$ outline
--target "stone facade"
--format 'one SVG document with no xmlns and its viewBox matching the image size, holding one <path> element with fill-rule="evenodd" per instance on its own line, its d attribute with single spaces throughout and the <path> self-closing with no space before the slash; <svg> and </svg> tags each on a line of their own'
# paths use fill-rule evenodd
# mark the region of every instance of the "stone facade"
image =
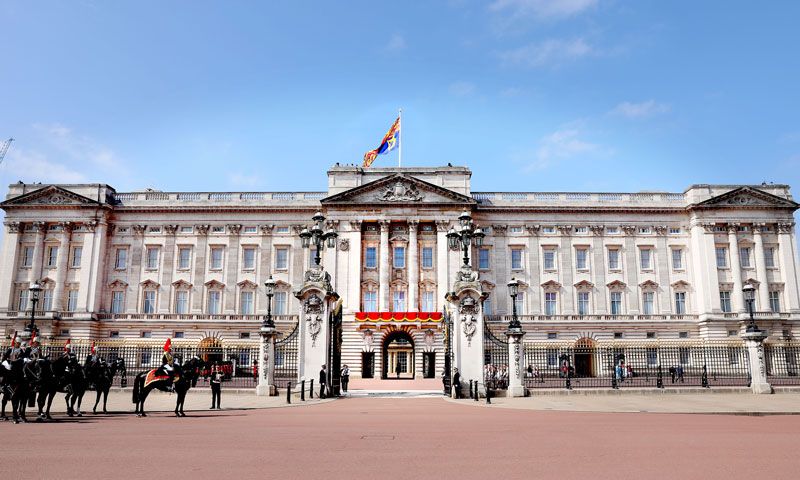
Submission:
<svg viewBox="0 0 800 480">
<path fill-rule="evenodd" d="M 461 263 L 461 252 L 448 249 L 446 233 L 465 209 L 487 233 L 484 246 L 469 252 L 484 295 L 483 311 L 491 326 L 507 323 L 511 310 L 506 284 L 513 276 L 521 283 L 518 309 L 528 341 L 595 339 L 720 339 L 739 335 L 745 307 L 741 289 L 747 282 L 757 287 L 756 319 L 772 338 L 796 335 L 800 318 L 800 292 L 793 212 L 798 208 L 785 185 L 693 185 L 682 193 L 629 193 L 471 192 L 469 168 L 367 168 L 335 166 L 328 173 L 328 192 L 223 193 L 117 192 L 109 185 L 12 184 L 4 202 L 6 235 L 0 258 L 0 328 L 7 337 L 22 328 L 30 314 L 25 291 L 35 279 L 45 287 L 36 322 L 45 337 L 106 338 L 175 337 L 193 340 L 255 338 L 267 305 L 262 283 L 271 275 L 278 283 L 273 308 L 279 329 L 288 330 L 296 323 L 302 306 L 292 293 L 302 282 L 314 254 L 302 248 L 298 234 L 318 209 L 327 217 L 326 226 L 338 232 L 336 247 L 323 250 L 322 262 L 344 304 L 343 362 L 350 365 L 353 376 L 360 376 L 362 362 L 371 362 L 376 377 L 388 366 L 382 364 L 383 339 L 405 334 L 416 351 L 407 370 L 417 376 L 441 367 L 442 322 L 399 315 L 392 319 L 356 319 L 358 311 L 442 312 Z"/>
</svg>

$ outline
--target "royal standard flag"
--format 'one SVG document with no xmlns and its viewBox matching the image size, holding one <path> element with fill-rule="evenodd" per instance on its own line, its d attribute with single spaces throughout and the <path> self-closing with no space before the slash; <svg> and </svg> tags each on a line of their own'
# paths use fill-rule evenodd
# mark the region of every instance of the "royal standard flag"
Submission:
<svg viewBox="0 0 800 480">
<path fill-rule="evenodd" d="M 389 130 L 383 138 L 378 148 L 375 149 L 368 152 L 364 155 L 364 159 L 363 166 L 369 168 L 379 154 L 385 154 L 399 146 L 400 138 L 400 117 L 398 117 Z"/>
</svg>

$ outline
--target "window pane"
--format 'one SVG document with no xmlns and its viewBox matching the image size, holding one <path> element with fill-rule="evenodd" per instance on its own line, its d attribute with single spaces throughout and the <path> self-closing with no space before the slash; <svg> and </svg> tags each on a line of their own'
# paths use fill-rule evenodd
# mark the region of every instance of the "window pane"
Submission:
<svg viewBox="0 0 800 480">
<path fill-rule="evenodd" d="M 253 292 L 246 291 L 241 293 L 240 298 L 240 310 L 241 314 L 246 315 L 253 315 Z"/>
<path fill-rule="evenodd" d="M 423 247 L 422 252 L 422 268 L 433 268 L 433 251 L 432 247 Z"/>
<path fill-rule="evenodd" d="M 546 249 L 548 250 L 544 250 L 544 270 L 555 270 L 555 251 L 551 249 Z"/>
<path fill-rule="evenodd" d="M 211 249 L 211 260 L 210 269 L 221 269 L 222 265 L 223 249 L 220 247 L 215 247 Z"/>
<path fill-rule="evenodd" d="M 640 252 L 641 270 L 647 270 L 651 268 L 651 250 L 647 249 L 641 249 Z"/>
<path fill-rule="evenodd" d="M 180 314 L 184 314 L 188 313 L 188 291 L 176 291 L 176 303 L 175 307 L 176 313 Z"/>
<path fill-rule="evenodd" d="M 682 269 L 682 250 L 678 249 L 673 249 L 672 252 L 672 263 L 673 269 L 678 270 Z"/>
<path fill-rule="evenodd" d="M 651 315 L 654 313 L 654 309 L 653 300 L 654 296 L 653 292 L 644 292 L 643 295 L 643 313 L 647 315 Z"/>
<path fill-rule="evenodd" d="M 724 247 L 716 247 L 715 251 L 716 253 L 716 263 L 718 268 L 727 268 L 727 249 Z"/>
<path fill-rule="evenodd" d="M 621 299 L 622 295 L 621 292 L 611 292 L 610 296 L 611 302 L 611 315 L 618 315 L 622 313 L 622 303 Z"/>
<path fill-rule="evenodd" d="M 741 267 L 744 268 L 749 268 L 750 266 L 750 248 L 748 247 L 743 247 L 741 248 L 740 249 L 740 259 Z"/>
<path fill-rule="evenodd" d="M 120 291 L 113 291 L 112 294 L 112 298 L 111 313 L 115 314 L 119 314 L 124 312 L 124 292 Z"/>
<path fill-rule="evenodd" d="M 619 250 L 615 249 L 610 249 L 608 252 L 608 261 L 610 270 L 615 270 L 619 269 Z"/>
<path fill-rule="evenodd" d="M 151 269 L 158 269 L 158 254 L 159 252 L 157 248 L 147 248 L 147 261 L 146 268 Z"/>
<path fill-rule="evenodd" d="M 589 292 L 578 292 L 578 315 L 589 315 Z"/>
<path fill-rule="evenodd" d="M 68 302 L 67 309 L 68 311 L 73 312 L 77 310 L 78 291 L 76 290 L 70 290 L 68 293 Z"/>
<path fill-rule="evenodd" d="M 479 249 L 479 268 L 482 269 L 486 269 L 490 268 L 489 257 L 489 249 Z"/>
<path fill-rule="evenodd" d="M 277 248 L 276 251 L 276 261 L 275 268 L 279 270 L 286 270 L 288 267 L 288 248 Z"/>
<path fill-rule="evenodd" d="M 780 312 L 780 299 L 778 290 L 769 292 L 769 296 L 770 308 L 772 312 L 776 313 Z"/>
<path fill-rule="evenodd" d="M 277 315 L 287 315 L 287 292 L 276 292 L 275 295 L 274 313 Z"/>
<path fill-rule="evenodd" d="M 376 251 L 376 247 L 367 247 L 365 253 L 365 268 L 376 268 L 377 264 Z"/>
<path fill-rule="evenodd" d="M 685 314 L 685 292 L 675 292 L 675 314 Z"/>
<path fill-rule="evenodd" d="M 369 312 L 373 312 L 377 311 L 377 293 L 373 291 L 364 292 L 364 311 Z"/>
<path fill-rule="evenodd" d="M 512 269 L 518 270 L 522 269 L 522 249 L 512 249 L 511 251 Z"/>
<path fill-rule="evenodd" d="M 393 311 L 397 312 L 401 312 L 406 311 L 405 296 L 405 291 L 395 291 L 393 296 L 394 302 L 393 307 Z"/>
<path fill-rule="evenodd" d="M 52 309 L 53 290 L 47 289 L 48 290 L 43 290 L 42 295 L 42 303 L 41 310 L 46 311 L 51 311 Z"/>
<path fill-rule="evenodd" d="M 775 248 L 773 247 L 768 247 L 764 249 L 765 261 L 765 263 L 766 267 L 770 268 L 775 267 Z"/>
<path fill-rule="evenodd" d="M 55 267 L 57 264 L 58 251 L 58 247 L 54 246 L 50 246 L 48 250 L 48 257 L 47 266 L 51 267 Z"/>
<path fill-rule="evenodd" d="M 247 270 L 251 270 L 255 268 L 255 252 L 256 252 L 254 248 L 245 248 L 243 251 L 243 269 Z"/>
<path fill-rule="evenodd" d="M 545 315 L 555 315 L 557 310 L 556 299 L 556 293 L 552 292 L 547 292 L 549 293 L 545 293 Z"/>
<path fill-rule="evenodd" d="M 395 247 L 394 250 L 394 257 L 393 255 L 394 263 L 394 268 L 405 268 L 405 247 Z"/>
<path fill-rule="evenodd" d="M 74 247 L 73 252 L 72 263 L 71 267 L 76 268 L 80 267 L 81 262 L 82 258 L 82 247 Z"/>
<path fill-rule="evenodd" d="M 190 269 L 191 248 L 184 247 L 179 249 L 179 262 L 178 269 Z"/>
<path fill-rule="evenodd" d="M 730 312 L 731 310 L 730 296 L 730 292 L 724 291 L 720 293 L 720 306 L 722 311 L 725 312 Z"/>
</svg>

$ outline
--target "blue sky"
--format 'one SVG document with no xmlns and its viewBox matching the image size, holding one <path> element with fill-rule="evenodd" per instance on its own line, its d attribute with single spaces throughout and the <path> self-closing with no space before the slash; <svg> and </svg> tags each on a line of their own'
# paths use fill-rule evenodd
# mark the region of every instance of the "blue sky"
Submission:
<svg viewBox="0 0 800 480">
<path fill-rule="evenodd" d="M 403 107 L 404 165 L 428 166 L 452 163 L 473 168 L 473 190 L 680 191 L 692 183 L 759 183 L 766 180 L 800 186 L 800 61 L 797 23 L 800 2 L 563 0 L 423 1 L 398 2 L 202 1 L 181 2 L 29 1 L 6 0 L 0 4 L 0 138 L 17 138 L 0 170 L 0 182 L 104 182 L 122 191 L 151 187 L 166 190 L 324 190 L 326 169 L 334 163 L 359 163 L 365 151 L 373 149 Z M 396 153 L 379 157 L 376 165 L 396 165 Z"/>
</svg>

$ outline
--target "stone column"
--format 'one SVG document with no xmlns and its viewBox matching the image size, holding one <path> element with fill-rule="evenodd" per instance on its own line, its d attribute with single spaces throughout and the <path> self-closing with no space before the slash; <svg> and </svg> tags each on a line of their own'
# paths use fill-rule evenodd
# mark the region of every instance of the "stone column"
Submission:
<svg viewBox="0 0 800 480">
<path fill-rule="evenodd" d="M 754 254 L 756 266 L 756 271 L 757 279 L 760 283 L 757 294 L 759 302 L 758 303 L 761 311 L 770 311 L 769 296 L 769 284 L 767 274 L 762 233 L 762 228 L 766 225 L 762 223 L 754 223 L 752 227 L 754 239 Z"/>
<path fill-rule="evenodd" d="M 594 309 L 593 313 L 600 314 L 607 314 L 609 310 L 607 305 L 608 299 L 606 284 L 606 260 L 605 262 L 606 250 L 603 242 L 604 226 L 600 225 L 592 225 L 590 228 L 593 234 L 592 243 L 592 261 L 591 268 L 594 287 L 593 291 Z"/>
<path fill-rule="evenodd" d="M 211 225 L 195 225 L 194 230 L 197 237 L 197 243 L 195 248 L 194 257 L 193 294 L 191 295 L 192 305 L 190 309 L 190 313 L 204 313 L 204 289 L 207 260 L 208 233 Z"/>
<path fill-rule="evenodd" d="M 384 312 L 389 310 L 389 292 L 390 272 L 391 266 L 389 263 L 389 222 L 385 220 L 379 221 L 380 229 L 380 238 L 379 269 L 379 311 Z"/>
<path fill-rule="evenodd" d="M 654 228 L 658 238 L 656 251 L 654 252 L 655 258 L 651 259 L 655 264 L 659 287 L 655 301 L 657 306 L 654 313 L 674 313 L 674 307 L 671 295 L 670 286 L 670 273 L 672 269 L 672 252 L 667 243 L 667 237 L 668 227 L 665 225 L 657 225 Z M 684 270 L 686 270 L 688 259 L 685 257 L 686 251 L 684 250 L 682 259 Z"/>
<path fill-rule="evenodd" d="M 731 276 L 733 283 L 733 291 L 731 292 L 732 312 L 741 312 L 745 309 L 744 305 L 742 287 L 741 269 L 737 233 L 739 223 L 732 223 L 727 226 L 729 245 L 729 252 Z"/>
<path fill-rule="evenodd" d="M 61 222 L 60 225 L 62 229 L 59 247 L 55 284 L 53 295 L 53 304 L 52 309 L 60 312 L 65 310 L 66 304 L 64 300 L 64 290 L 67 277 L 69 250 L 72 228 L 71 222 Z"/>
<path fill-rule="evenodd" d="M 83 236 L 83 250 L 81 268 L 79 275 L 79 294 L 77 307 L 78 311 L 94 312 L 100 309 L 105 287 L 105 282 L 108 271 L 106 267 L 106 254 L 110 225 L 102 218 L 99 222 L 94 220 L 85 223 L 84 226 L 87 232 Z M 129 305 L 131 300 L 126 294 L 127 301 Z"/>
<path fill-rule="evenodd" d="M 222 310 L 223 313 L 241 313 L 237 304 L 238 298 L 238 289 L 237 284 L 240 256 L 240 234 L 242 225 L 238 224 L 227 224 L 228 237 L 227 256 L 224 264 L 223 281 L 226 285 L 225 305 Z"/>
<path fill-rule="evenodd" d="M 13 274 L 14 270 L 18 268 L 19 262 L 18 256 L 20 251 L 19 244 L 20 231 L 23 226 L 18 222 L 5 222 L 6 229 L 1 258 L 5 259 L 0 265 L 0 311 L 16 310 L 14 303 L 14 291 Z"/>
<path fill-rule="evenodd" d="M 345 234 L 345 238 L 340 240 L 340 249 L 348 254 L 349 258 L 346 266 L 347 272 L 346 278 L 348 283 L 344 295 L 346 306 L 345 313 L 352 313 L 360 311 L 361 307 L 361 298 L 362 294 L 361 289 L 362 257 L 362 234 L 361 232 L 362 224 L 361 220 L 349 221 L 350 231 Z"/>
<path fill-rule="evenodd" d="M 260 331 L 259 361 L 258 366 L 258 384 L 256 390 L 256 395 L 261 396 L 273 396 L 277 394 L 277 390 L 274 378 L 275 364 L 274 360 L 275 356 L 275 342 L 277 334 L 275 327 L 262 327 Z"/>
<path fill-rule="evenodd" d="M 624 265 L 625 277 L 624 281 L 627 285 L 627 297 L 628 309 L 626 313 L 631 314 L 638 314 L 640 311 L 640 294 L 638 286 L 639 282 L 639 278 L 638 274 L 640 265 L 639 261 L 638 248 L 635 242 L 636 226 L 630 225 L 623 225 L 622 228 L 625 235 L 624 244 L 625 254 Z"/>
<path fill-rule="evenodd" d="M 323 364 L 330 368 L 328 364 L 328 345 L 330 338 L 329 317 L 333 304 L 340 297 L 334 292 L 330 291 L 330 275 L 322 269 L 312 269 L 305 272 L 305 280 L 301 288 L 293 293 L 300 302 L 299 320 L 300 324 L 300 353 L 299 377 L 308 380 L 313 379 L 318 380 L 317 376 Z"/>
<path fill-rule="evenodd" d="M 416 220 L 408 221 L 409 234 L 408 255 L 408 273 L 409 295 L 407 307 L 408 311 L 419 311 L 419 266 L 418 241 L 418 223 Z"/>
<path fill-rule="evenodd" d="M 175 236 L 178 229 L 178 225 L 164 225 L 165 239 L 161 260 L 162 282 L 161 292 L 159 296 L 159 305 L 157 311 L 159 313 L 170 313 L 170 304 L 174 294 L 172 288 L 173 277 L 176 268 L 176 264 L 174 260 L 176 252 L 176 240 Z"/>
<path fill-rule="evenodd" d="M 794 222 L 777 223 L 779 259 L 778 264 L 780 269 L 782 281 L 784 282 L 784 301 L 786 304 L 785 310 L 793 312 L 800 312 L 800 299 L 797 294 L 800 293 L 800 283 L 798 280 L 798 261 L 797 244 L 794 237 Z"/>
<path fill-rule="evenodd" d="M 751 379 L 751 389 L 754 394 L 770 394 L 774 392 L 767 380 L 764 347 L 763 343 L 767 336 L 766 332 L 762 331 L 755 331 L 751 332 L 747 332 L 742 335 L 748 354 Z"/>
<path fill-rule="evenodd" d="M 523 346 L 522 339 L 525 334 L 521 329 L 517 330 L 509 329 L 506 333 L 509 344 L 509 376 L 508 395 L 511 397 L 521 397 L 525 396 L 525 389 L 522 381 L 524 369 L 521 363 L 523 355 Z"/>
<path fill-rule="evenodd" d="M 575 313 L 574 290 L 574 248 L 571 236 L 572 232 L 572 225 L 558 225 L 558 229 L 560 233 L 560 255 L 561 259 L 560 264 L 557 265 L 561 282 L 563 286 L 559 293 L 560 298 L 558 300 L 561 314 L 570 315 Z"/>
<path fill-rule="evenodd" d="M 437 236 L 436 234 L 436 261 L 437 297 L 438 298 L 437 305 L 444 299 L 449 291 L 448 270 L 448 256 L 449 252 L 448 241 L 446 236 L 449 226 L 449 221 L 439 220 L 436 223 Z"/>
<path fill-rule="evenodd" d="M 130 264 L 129 267 L 130 275 L 129 273 L 131 291 L 135 293 L 133 300 L 127 298 L 127 305 L 128 313 L 138 313 L 142 305 L 142 290 L 139 285 L 142 281 L 143 261 L 145 254 L 145 236 L 147 225 L 132 225 L 134 239 L 131 244 L 128 260 Z"/>
<path fill-rule="evenodd" d="M 452 312 L 453 330 L 453 367 L 458 368 L 462 378 L 462 393 L 464 390 L 463 385 L 468 384 L 470 379 L 483 383 L 484 367 L 484 351 L 483 347 L 484 335 L 484 320 L 482 308 L 482 294 L 477 272 L 466 269 L 462 269 L 457 272 L 454 284 L 454 292 L 447 298 L 450 303 L 448 311 Z"/>
<path fill-rule="evenodd" d="M 40 279 L 42 271 L 44 250 L 44 239 L 46 231 L 46 224 L 43 222 L 33 222 L 33 230 L 35 233 L 34 257 L 32 267 L 29 273 L 29 283 L 33 283 Z"/>
</svg>

